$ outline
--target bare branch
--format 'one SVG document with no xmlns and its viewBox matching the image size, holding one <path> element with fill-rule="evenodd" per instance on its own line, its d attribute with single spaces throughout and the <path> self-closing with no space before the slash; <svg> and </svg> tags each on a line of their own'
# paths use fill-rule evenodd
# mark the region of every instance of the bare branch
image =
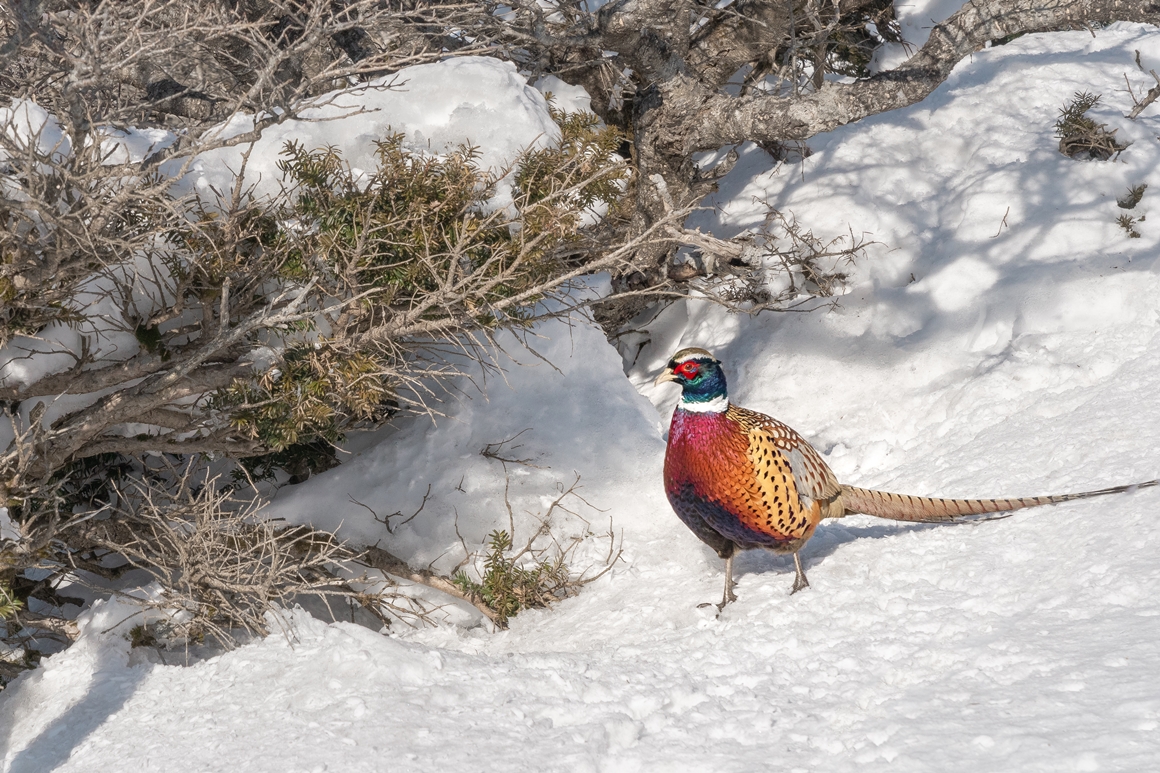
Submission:
<svg viewBox="0 0 1160 773">
<path fill-rule="evenodd" d="M 428 569 L 415 569 L 401 559 L 377 546 L 367 547 L 360 558 L 369 566 L 383 572 L 412 582 L 430 587 L 471 604 L 493 623 L 498 624 L 499 616 L 480 601 L 472 598 L 448 579 Z"/>
<path fill-rule="evenodd" d="M 865 117 L 909 105 L 922 100 L 941 84 L 959 61 L 992 41 L 1019 33 L 1081 28 L 1087 24 L 1116 20 L 1160 23 L 1160 8 L 1131 0 L 972 0 L 946 21 L 934 27 L 927 43 L 901 67 L 853 84 L 827 84 L 816 93 L 802 97 L 758 96 L 736 98 L 704 92 L 678 76 L 665 89 L 673 98 L 665 101 L 665 111 L 675 114 L 658 140 L 669 152 L 687 154 L 745 140 L 754 141 L 803 140 Z M 692 100 L 697 102 L 697 110 L 688 110 Z"/>
</svg>

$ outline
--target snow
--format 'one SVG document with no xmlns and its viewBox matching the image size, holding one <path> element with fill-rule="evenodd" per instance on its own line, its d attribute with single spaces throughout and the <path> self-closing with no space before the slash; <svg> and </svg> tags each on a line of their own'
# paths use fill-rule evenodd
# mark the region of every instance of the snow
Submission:
<svg viewBox="0 0 1160 773">
<path fill-rule="evenodd" d="M 0 694 L 0 757 L 10 772 L 121 769 L 160 771 L 755 771 L 762 770 L 1021 771 L 1150 770 L 1160 755 L 1160 534 L 1157 489 L 1020 513 L 1004 520 L 952 527 L 904 525 L 857 516 L 824 524 L 802 553 L 812 587 L 791 597 L 792 560 L 749 552 L 736 561 L 739 601 L 721 613 L 696 605 L 721 596 L 722 562 L 683 528 L 665 501 L 660 482 L 664 427 L 678 390 L 650 385 L 661 363 L 683 345 L 709 347 L 725 362 L 732 401 L 779 417 L 811 439 L 843 481 L 918 495 L 1013 496 L 1084 490 L 1156 477 L 1160 421 L 1160 235 L 1151 198 L 1160 194 L 1160 106 L 1128 122 L 1124 76 L 1140 94 L 1148 80 L 1133 61 L 1160 59 L 1160 31 L 1117 24 L 1102 30 L 1030 36 L 978 53 L 925 102 L 811 139 L 812 157 L 782 168 L 751 146 L 695 224 L 726 236 L 757 226 L 766 200 L 827 237 L 852 229 L 878 242 L 851 271 L 850 291 L 833 312 L 743 317 L 700 303 L 674 304 L 648 326 L 647 346 L 622 358 L 584 321 L 545 323 L 530 342 L 554 369 L 509 339 L 502 373 L 478 372 L 485 394 L 465 382 L 437 423 L 418 418 L 357 445 L 346 464 L 279 493 L 273 514 L 338 529 L 349 539 L 378 541 L 419 564 L 453 565 L 461 554 L 455 523 L 469 542 L 506 525 L 503 465 L 479 450 L 527 430 L 505 448 L 534 465 L 508 463 L 517 532 L 528 530 L 553 496 L 579 473 L 594 532 L 610 518 L 623 537 L 624 561 L 574 599 L 513 618 L 511 630 L 492 634 L 465 609 L 438 627 L 393 626 L 388 635 L 290 610 L 279 625 L 288 631 L 182 667 L 128 647 L 122 614 L 114 603 L 90 609 L 81 640 Z M 1073 161 L 1058 154 L 1052 128 L 1059 109 L 1077 89 L 1105 95 L 1095 115 L 1134 142 L 1115 162 Z M 1136 240 L 1116 226 L 1118 195 L 1147 182 Z M 424 512 L 391 536 L 352 497 L 383 515 L 417 509 L 431 484 Z"/>
<path fill-rule="evenodd" d="M 18 148 L 31 150 L 40 155 L 64 158 L 71 152 L 71 139 L 65 135 L 57 121 L 43 108 L 30 100 L 12 98 L 8 107 L 0 108 L 0 128 Z M 0 153 L 0 160 L 7 159 L 9 151 L 5 150 Z"/>
<path fill-rule="evenodd" d="M 462 146 L 478 146 L 480 168 L 504 170 L 522 151 L 558 140 L 560 132 L 550 116 L 542 93 L 527 84 L 511 63 L 480 57 L 463 57 L 406 68 L 393 75 L 372 80 L 367 86 L 332 92 L 317 99 L 320 106 L 304 111 L 302 120 L 289 120 L 268 128 L 244 160 L 249 143 L 200 154 L 187 170 L 186 184 L 209 202 L 221 194 L 229 195 L 236 174 L 243 169 L 254 196 L 272 196 L 280 190 L 282 175 L 277 165 L 286 142 L 294 141 L 309 149 L 334 146 L 354 171 L 372 172 L 376 164 L 374 142 L 393 133 L 404 135 L 404 146 L 414 152 L 444 153 Z M 240 114 L 219 129 L 222 140 L 253 130 L 254 117 Z M 496 198 L 510 196 L 510 189 L 498 190 Z"/>
<path fill-rule="evenodd" d="M 591 99 L 586 90 L 582 87 L 571 85 L 553 75 L 544 75 L 535 82 L 535 88 L 546 95 L 551 95 L 555 107 L 566 112 L 591 112 Z"/>
<path fill-rule="evenodd" d="M 292 496 L 275 500 L 269 514 L 293 522 L 310 522 L 357 542 L 371 545 L 384 537 L 382 525 L 351 499 L 370 505 L 381 516 L 397 510 L 409 515 L 422 505 L 429 484 L 432 488 L 422 514 L 390 540 L 392 546 L 418 564 L 449 572 L 463 556 L 458 531 L 469 544 L 482 544 L 490 530 L 507 527 L 505 488 L 517 518 L 517 537 L 535 529 L 548 502 L 580 472 L 581 496 L 598 489 L 601 499 L 631 500 L 640 490 L 639 481 L 626 470 L 659 476 L 663 444 L 657 412 L 625 381 L 619 354 L 607 344 L 602 332 L 592 325 L 555 323 L 544 326 L 530 343 L 536 354 L 525 351 L 509 337 L 501 340 L 514 360 L 503 364 L 504 373 L 489 377 L 484 395 L 471 388 L 438 407 L 447 415 L 437 419 L 436 429 L 428 419 L 413 420 L 396 431 L 386 430 L 388 439 L 333 470 L 296 487 Z M 617 527 L 649 531 L 650 519 L 643 513 L 629 512 L 614 519 Z M 508 464 L 510 486 L 505 480 L 503 464 L 480 453 L 485 446 L 511 440 L 496 452 L 505 458 L 526 460 L 528 464 Z M 599 531 L 608 517 L 581 505 L 582 514 Z M 576 442 L 578 427 L 591 442 Z M 479 371 L 474 379 L 481 383 L 487 375 Z"/>
</svg>

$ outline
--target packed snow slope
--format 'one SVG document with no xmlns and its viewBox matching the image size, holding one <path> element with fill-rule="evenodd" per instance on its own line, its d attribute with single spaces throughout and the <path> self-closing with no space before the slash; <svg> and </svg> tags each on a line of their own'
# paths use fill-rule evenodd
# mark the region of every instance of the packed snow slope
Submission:
<svg viewBox="0 0 1160 773">
<path fill-rule="evenodd" d="M 89 611 L 83 638 L 0 695 L 0 741 L 8 771 L 568 771 L 1144 771 L 1160 761 L 1160 498 L 1158 489 L 1025 512 L 1003 520 L 953 527 L 895 524 L 858 516 L 824 524 L 803 552 L 812 587 L 790 597 L 791 561 L 751 552 L 738 560 L 739 600 L 721 613 L 696 606 L 721 595 L 722 563 L 679 524 L 661 493 L 662 432 L 677 394 L 648 386 L 664 359 L 681 345 L 707 346 L 724 359 L 734 402 L 780 417 L 808 436 L 846 482 L 922 495 L 1009 496 L 1076 491 L 1153 478 L 1160 474 L 1160 207 L 1160 105 L 1129 122 L 1125 76 L 1139 95 L 1151 84 L 1133 61 L 1160 70 L 1160 31 L 1118 24 L 1105 30 L 1025 37 L 975 55 L 925 102 L 812 139 L 809 159 L 779 168 L 751 147 L 698 224 L 727 236 L 759 224 L 767 201 L 822 234 L 865 233 L 879 243 L 851 270 L 850 291 L 835 311 L 747 318 L 696 302 L 672 306 L 651 324 L 625 380 L 621 356 L 587 323 L 543 325 L 533 345 L 556 369 L 512 346 L 522 365 L 489 376 L 485 398 L 466 384 L 438 424 L 418 420 L 364 443 L 344 466 L 280 493 L 273 513 L 385 545 L 417 562 L 452 567 L 463 554 L 454 523 L 469 544 L 507 525 L 504 464 L 479 452 L 522 431 L 506 467 L 518 535 L 578 473 L 586 502 L 572 507 L 599 533 L 609 518 L 623 537 L 624 561 L 580 595 L 549 610 L 522 613 L 507 632 L 490 633 L 465 609 L 438 627 L 393 626 L 386 636 L 351 623 L 327 624 L 295 611 L 282 622 L 289 631 L 186 667 L 163 664 L 125 642 L 125 608 L 106 604 Z M 1052 129 L 1059 110 L 1078 89 L 1104 95 L 1094 115 L 1133 144 L 1113 162 L 1077 161 L 1060 156 Z M 1116 198 L 1142 182 L 1151 186 L 1134 210 L 1140 239 L 1118 227 Z M 416 510 L 430 484 L 424 512 L 391 535 L 351 498 L 383 514 Z"/>
</svg>

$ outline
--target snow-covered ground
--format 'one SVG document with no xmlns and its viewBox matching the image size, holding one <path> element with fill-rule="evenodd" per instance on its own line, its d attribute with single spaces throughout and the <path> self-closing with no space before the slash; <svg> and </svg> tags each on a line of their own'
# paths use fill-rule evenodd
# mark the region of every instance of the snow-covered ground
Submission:
<svg viewBox="0 0 1160 773">
<path fill-rule="evenodd" d="M 282 622 L 289 631 L 186 667 L 155 662 L 124 639 L 126 608 L 108 603 L 88 611 L 82 640 L 0 694 L 0 756 L 10 773 L 49 771 L 757 771 L 776 770 L 1021 771 L 1154 770 L 1160 762 L 1160 498 L 1158 489 L 1022 513 L 1004 520 L 953 527 L 896 524 L 858 516 L 824 524 L 803 552 L 812 588 L 791 597 L 792 561 L 755 552 L 738 560 L 739 600 L 719 616 L 696 605 L 720 597 L 722 563 L 683 528 L 664 500 L 660 479 L 665 424 L 677 394 L 649 386 L 663 359 L 683 345 L 709 346 L 726 363 L 733 401 L 784 419 L 812 440 L 846 482 L 915 494 L 993 496 L 1057 493 L 1150 479 L 1160 474 L 1160 207 L 1160 105 L 1129 122 L 1125 75 L 1139 95 L 1152 81 L 1134 63 L 1160 70 L 1160 31 L 1117 24 L 1105 30 L 1025 37 L 975 55 L 925 102 L 815 138 L 803 163 L 774 169 L 768 156 L 749 146 L 699 225 L 727 236 L 760 223 L 767 201 L 822 234 L 863 233 L 878 242 L 851 272 L 850 291 L 835 311 L 747 318 L 704 304 L 679 304 L 662 313 L 625 379 L 621 357 L 590 324 L 544 324 L 536 348 L 556 369 L 527 354 L 487 385 L 487 398 L 467 389 L 437 426 L 418 420 L 362 444 L 346 465 L 279 493 L 274 514 L 318 524 L 446 569 L 462 555 L 455 522 L 469 544 L 506 523 L 503 465 L 478 451 L 522 432 L 515 454 L 537 466 L 508 465 L 518 532 L 579 474 L 589 509 L 577 508 L 599 533 L 609 517 L 623 538 L 624 561 L 574 599 L 514 618 L 510 631 L 490 634 L 464 609 L 451 624 L 378 633 L 350 623 L 325 624 L 294 611 Z M 1059 154 L 1052 124 L 1074 91 L 1104 94 L 1094 115 L 1134 143 L 1114 162 L 1074 161 Z M 1141 182 L 1150 186 L 1139 206 L 1136 240 L 1117 225 L 1117 197 Z M 432 492 L 420 516 L 392 536 L 350 497 L 382 513 L 417 509 L 429 484 Z"/>
</svg>

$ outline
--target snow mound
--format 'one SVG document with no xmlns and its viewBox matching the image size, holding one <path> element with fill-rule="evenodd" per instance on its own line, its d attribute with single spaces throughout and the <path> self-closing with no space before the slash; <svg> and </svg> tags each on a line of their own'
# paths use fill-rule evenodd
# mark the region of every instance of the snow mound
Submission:
<svg viewBox="0 0 1160 773">
<path fill-rule="evenodd" d="M 478 147 L 480 168 L 500 170 L 508 166 L 525 150 L 559 141 L 559 130 L 549 114 L 544 96 L 526 83 L 511 63 L 484 57 L 460 57 L 437 63 L 410 67 L 362 86 L 336 91 L 319 98 L 320 106 L 303 112 L 301 120 L 291 120 L 268 128 L 254 145 L 245 168 L 245 178 L 254 196 L 270 196 L 279 192 L 282 174 L 276 165 L 285 143 L 294 141 L 308 149 L 336 147 L 354 171 L 373 172 L 375 142 L 393 134 L 404 134 L 404 146 L 417 153 L 444 153 L 466 145 Z M 184 178 L 191 189 L 212 203 L 220 194 L 229 195 L 250 143 L 203 153 L 190 166 Z M 220 138 L 227 139 L 254 129 L 254 116 L 239 115 L 220 128 Z"/>
<path fill-rule="evenodd" d="M 567 503 L 591 524 L 564 517 L 556 523 L 562 535 L 581 531 L 606 532 L 610 520 L 617 530 L 632 529 L 634 534 L 655 536 L 654 519 L 635 504 L 644 481 L 658 480 L 663 452 L 659 416 L 624 377 L 620 359 L 598 328 L 585 322 L 552 321 L 539 327 L 527 350 L 511 336 L 504 336 L 495 362 L 500 371 L 476 369 L 472 381 L 437 407 L 445 416 L 411 418 L 371 439 L 354 439 L 358 446 L 374 443 L 340 466 L 283 492 L 269 509 L 270 516 L 326 528 L 358 544 L 382 543 L 414 564 L 449 571 L 463 558 L 463 543 L 477 549 L 494 529 L 508 529 L 514 517 L 516 541 L 533 533 L 551 501 L 580 476 L 578 492 L 588 504 L 574 498 Z M 397 512 L 407 516 L 422 507 L 422 512 L 392 536 L 376 518 Z M 504 496 L 513 509 L 510 519 Z"/>
</svg>

